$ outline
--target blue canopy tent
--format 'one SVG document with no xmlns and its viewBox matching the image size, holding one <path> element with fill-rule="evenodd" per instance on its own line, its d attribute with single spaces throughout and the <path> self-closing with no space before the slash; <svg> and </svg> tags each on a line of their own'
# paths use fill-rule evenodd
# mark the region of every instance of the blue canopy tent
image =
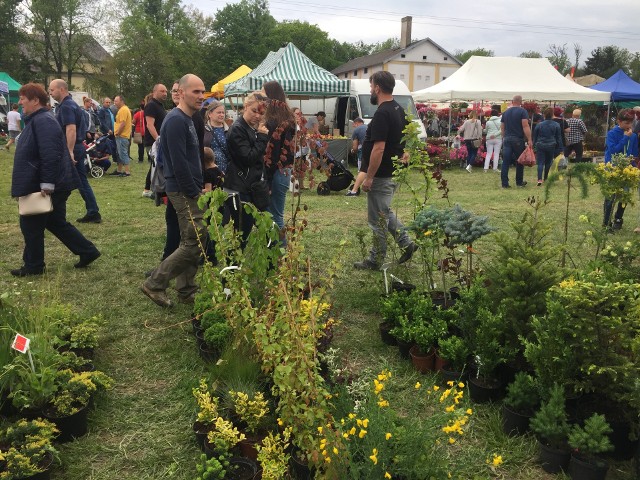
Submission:
<svg viewBox="0 0 640 480">
<path fill-rule="evenodd" d="M 632 79 L 620 69 L 614 75 L 602 82 L 590 87 L 592 89 L 607 92 L 611 92 L 611 101 L 618 102 L 640 100 L 640 84 Z"/>
</svg>

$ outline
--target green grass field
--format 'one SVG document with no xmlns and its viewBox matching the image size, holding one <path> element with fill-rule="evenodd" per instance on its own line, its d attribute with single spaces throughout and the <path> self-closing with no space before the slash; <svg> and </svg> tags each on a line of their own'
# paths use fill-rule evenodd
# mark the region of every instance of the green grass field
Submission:
<svg viewBox="0 0 640 480">
<path fill-rule="evenodd" d="M 9 196 L 13 155 L 1 150 L 0 155 L 0 189 L 3 193 L 0 203 L 0 293 L 7 292 L 18 297 L 20 302 L 37 301 L 42 295 L 72 304 L 86 315 L 102 314 L 105 321 L 96 358 L 97 367 L 116 379 L 116 388 L 100 400 L 90 416 L 90 434 L 61 447 L 62 466 L 53 471 L 54 480 L 102 480 L 193 479 L 198 451 L 191 430 L 194 412 L 191 389 L 207 369 L 197 354 L 189 320 L 190 308 L 180 304 L 170 311 L 161 310 L 139 291 L 144 272 L 158 264 L 164 242 L 164 208 L 141 196 L 147 164 L 132 163 L 132 177 L 91 179 L 101 211 L 103 224 L 80 224 L 79 229 L 101 249 L 103 256 L 85 271 L 72 268 L 76 260 L 51 234 L 46 237 L 47 277 L 16 279 L 8 271 L 21 265 L 23 241 L 18 225 L 17 204 Z M 315 260 L 314 268 L 321 271 L 331 258 L 339 258 L 344 264 L 332 294 L 335 316 L 340 322 L 333 345 L 339 348 L 345 364 L 356 373 L 368 368 L 375 370 L 387 367 L 397 375 L 398 384 L 410 386 L 418 380 L 427 385 L 430 379 L 415 372 L 409 363 L 400 359 L 396 349 L 382 345 L 377 330 L 379 319 L 378 299 L 383 290 L 382 274 L 352 270 L 353 262 L 362 258 L 356 235 L 359 230 L 367 232 L 365 196 L 346 198 L 343 192 L 335 192 L 328 198 L 306 190 L 303 194 L 309 222 L 305 243 Z M 524 480 L 563 478 L 546 474 L 534 464 L 536 449 L 533 437 L 509 438 L 501 433 L 499 406 L 477 406 L 469 437 L 453 451 L 452 468 L 462 478 L 474 479 L 497 478 Z M 445 172 L 450 188 L 450 201 L 479 214 L 488 215 L 493 226 L 508 231 L 509 223 L 518 220 L 527 207 L 526 196 L 544 194 L 535 184 L 533 168 L 525 171 L 526 188 L 501 189 L 499 174 L 476 169 L 472 174 L 457 168 Z M 594 256 L 594 246 L 582 243 L 585 225 L 578 222 L 578 215 L 587 214 L 596 225 L 601 222 L 602 198 L 596 187 L 592 187 L 588 199 L 580 199 L 577 190 L 573 192 L 569 243 L 574 261 L 581 266 Z M 553 240 L 560 245 L 565 193 L 556 189 L 542 215 L 553 224 Z M 617 240 L 631 238 L 638 219 L 638 207 L 628 208 L 624 230 L 615 236 Z M 490 262 L 495 240 L 491 234 L 474 246 L 481 262 Z M 68 218 L 73 221 L 85 213 L 81 197 L 76 191 L 68 201 Z M 419 281 L 416 261 L 393 271 L 402 280 Z M 608 479 L 632 479 L 630 462 L 612 466 Z M 494 452 L 503 456 L 505 463 L 493 478 L 485 462 Z M 408 198 L 402 191 L 395 199 L 400 218 L 408 222 Z M 401 411 L 413 414 L 410 404 L 402 405 L 402 394 L 397 394 Z M 346 247 L 339 246 L 342 239 L 349 241 Z M 441 204 L 444 200 L 435 197 L 432 202 Z"/>
</svg>

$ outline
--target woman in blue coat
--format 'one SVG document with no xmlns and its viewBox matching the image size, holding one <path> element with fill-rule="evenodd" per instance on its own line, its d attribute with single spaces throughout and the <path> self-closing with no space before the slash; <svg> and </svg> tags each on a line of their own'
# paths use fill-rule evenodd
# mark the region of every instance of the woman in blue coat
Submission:
<svg viewBox="0 0 640 480">
<path fill-rule="evenodd" d="M 544 180 L 546 180 L 554 158 L 562 149 L 563 145 L 560 126 L 553 119 L 554 110 L 550 106 L 544 110 L 544 121 L 538 124 L 533 132 L 533 143 L 536 150 L 537 172 L 537 186 L 542 186 Z"/>
<path fill-rule="evenodd" d="M 42 85 L 30 83 L 21 87 L 19 91 L 19 101 L 25 115 L 25 127 L 21 135 L 15 152 L 11 191 L 12 197 L 20 197 L 36 192 L 51 196 L 53 211 L 49 213 L 25 216 L 20 215 L 20 226 L 25 242 L 22 267 L 10 271 L 13 276 L 39 275 L 45 272 L 44 251 L 44 230 L 49 230 L 73 253 L 79 256 L 79 261 L 74 265 L 77 269 L 86 267 L 100 256 L 99 250 L 66 220 L 66 202 L 72 190 L 76 189 L 79 182 L 78 173 L 72 163 L 61 127 L 56 119 L 46 108 L 49 96 Z"/>
</svg>

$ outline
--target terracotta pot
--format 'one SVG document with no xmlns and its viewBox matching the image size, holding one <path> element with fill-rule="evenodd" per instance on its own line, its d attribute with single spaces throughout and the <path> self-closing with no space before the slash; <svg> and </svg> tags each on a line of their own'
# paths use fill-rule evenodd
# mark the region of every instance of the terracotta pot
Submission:
<svg viewBox="0 0 640 480">
<path fill-rule="evenodd" d="M 437 349 L 435 353 L 434 364 L 434 369 L 436 372 L 440 372 L 444 366 L 446 362 L 446 360 L 441 357 L 440 358 L 439 352 Z"/>
<path fill-rule="evenodd" d="M 433 372 L 434 368 L 435 350 L 433 349 L 427 354 L 422 353 L 417 345 L 414 345 L 410 350 L 410 354 L 411 360 L 414 366 L 420 373 L 424 373 Z"/>
</svg>

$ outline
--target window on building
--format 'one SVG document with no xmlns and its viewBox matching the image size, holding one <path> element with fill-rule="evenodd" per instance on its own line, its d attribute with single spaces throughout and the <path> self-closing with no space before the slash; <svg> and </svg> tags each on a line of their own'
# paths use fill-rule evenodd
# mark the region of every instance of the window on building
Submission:
<svg viewBox="0 0 640 480">
<path fill-rule="evenodd" d="M 405 58 L 405 54 L 401 54 L 401 58 Z"/>
<path fill-rule="evenodd" d="M 422 80 L 422 75 L 417 75 L 417 80 Z"/>
<path fill-rule="evenodd" d="M 448 77 L 444 76 L 443 75 L 442 80 L 444 80 Z"/>
<path fill-rule="evenodd" d="M 358 70 L 356 70 L 358 69 L 354 70 L 353 74 L 355 75 L 353 76 L 358 75 Z"/>
<path fill-rule="evenodd" d="M 421 58 L 423 58 L 423 60 L 427 60 L 427 56 L 425 55 Z"/>
<path fill-rule="evenodd" d="M 443 58 L 445 62 L 446 61 L 448 60 L 448 57 L 445 57 Z"/>
<path fill-rule="evenodd" d="M 404 74 L 400 74 L 400 79 L 404 79 L 405 78 Z"/>
<path fill-rule="evenodd" d="M 430 76 L 425 76 L 425 80 L 428 81 L 430 81 Z"/>
<path fill-rule="evenodd" d="M 367 74 L 368 72 L 368 68 L 364 68 L 364 74 Z"/>
<path fill-rule="evenodd" d="M 344 76 L 345 79 L 348 78 L 348 73 L 345 73 Z"/>
</svg>

